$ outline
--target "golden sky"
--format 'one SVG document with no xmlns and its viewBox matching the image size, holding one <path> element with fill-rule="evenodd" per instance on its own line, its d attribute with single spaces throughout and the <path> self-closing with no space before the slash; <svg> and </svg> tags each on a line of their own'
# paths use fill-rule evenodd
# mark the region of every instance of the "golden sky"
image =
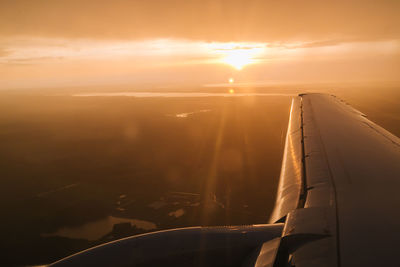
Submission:
<svg viewBox="0 0 400 267">
<path fill-rule="evenodd" d="M 95 84 L 133 84 L 152 83 L 156 84 L 181 83 L 204 84 L 225 82 L 233 75 L 236 82 L 341 82 L 400 81 L 400 0 L 349 0 L 345 1 L 315 0 L 280 1 L 264 0 L 135 0 L 0 0 L 0 88 L 55 86 Z"/>
</svg>

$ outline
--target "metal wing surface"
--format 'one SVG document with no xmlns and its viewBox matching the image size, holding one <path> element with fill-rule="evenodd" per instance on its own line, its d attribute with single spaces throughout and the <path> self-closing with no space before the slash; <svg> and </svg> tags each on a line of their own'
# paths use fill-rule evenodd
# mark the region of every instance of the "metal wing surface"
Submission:
<svg viewBox="0 0 400 267">
<path fill-rule="evenodd" d="M 286 243 L 288 257 L 294 266 L 398 266 L 397 253 L 400 248 L 400 234 L 398 230 L 400 223 L 400 139 L 367 119 L 365 115 L 334 96 L 322 94 L 303 94 L 293 100 L 291 116 L 287 138 L 276 207 L 270 221 L 285 221 L 285 226 L 282 236 Z"/>
</svg>

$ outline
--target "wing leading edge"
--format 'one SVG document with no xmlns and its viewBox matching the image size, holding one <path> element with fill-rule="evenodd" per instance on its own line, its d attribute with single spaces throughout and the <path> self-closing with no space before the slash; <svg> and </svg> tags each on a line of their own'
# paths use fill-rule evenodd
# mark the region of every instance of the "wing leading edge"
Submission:
<svg viewBox="0 0 400 267">
<path fill-rule="evenodd" d="M 400 204 L 400 195 L 397 190 L 400 186 L 400 139 L 367 119 L 365 115 L 334 96 L 322 94 L 302 94 L 293 103 L 289 129 L 295 129 L 287 132 L 287 142 L 297 139 L 298 121 L 301 121 L 300 131 L 302 132 L 301 146 L 286 143 L 285 153 L 278 192 L 277 204 L 271 218 L 272 222 L 285 220 L 285 227 L 282 236 L 282 241 L 287 240 L 286 253 L 294 266 L 397 266 L 397 252 L 399 247 L 400 237 L 396 230 L 400 222 L 398 212 Z M 290 166 L 299 166 L 303 170 L 300 175 L 290 170 Z M 297 207 L 289 211 L 287 207 Z M 292 157 L 298 154 L 302 156 Z"/>
</svg>

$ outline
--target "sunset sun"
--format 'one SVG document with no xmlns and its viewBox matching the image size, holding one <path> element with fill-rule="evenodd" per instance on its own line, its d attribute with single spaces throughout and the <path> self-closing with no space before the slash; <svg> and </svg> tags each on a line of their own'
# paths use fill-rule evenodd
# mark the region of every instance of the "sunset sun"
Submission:
<svg viewBox="0 0 400 267">
<path fill-rule="evenodd" d="M 251 53 L 250 53 L 247 51 L 243 51 L 241 50 L 237 51 L 233 50 L 224 58 L 223 57 L 223 62 L 234 67 L 235 69 L 240 70 L 245 66 L 254 62 L 254 60 L 252 57 Z"/>
<path fill-rule="evenodd" d="M 234 42 L 224 43 L 219 43 L 209 43 L 207 46 L 210 52 L 215 54 L 218 58 L 218 63 L 229 65 L 237 70 L 242 70 L 246 65 L 257 63 L 261 63 L 260 58 L 266 51 L 265 44 L 261 43 L 238 43 Z"/>
</svg>

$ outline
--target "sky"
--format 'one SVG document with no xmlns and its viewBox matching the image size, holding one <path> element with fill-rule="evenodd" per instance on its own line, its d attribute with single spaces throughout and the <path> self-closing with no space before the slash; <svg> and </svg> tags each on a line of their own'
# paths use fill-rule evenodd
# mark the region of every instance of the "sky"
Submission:
<svg viewBox="0 0 400 267">
<path fill-rule="evenodd" d="M 186 84 L 203 85 L 228 82 L 231 77 L 237 83 L 243 82 L 264 83 L 373 82 L 400 81 L 400 1 L 396 0 L 325 0 L 281 0 L 145 0 L 0 0 L 0 89 L 92 85 L 130 84 L 134 85 L 149 84 L 159 85 L 174 84 Z"/>
</svg>

